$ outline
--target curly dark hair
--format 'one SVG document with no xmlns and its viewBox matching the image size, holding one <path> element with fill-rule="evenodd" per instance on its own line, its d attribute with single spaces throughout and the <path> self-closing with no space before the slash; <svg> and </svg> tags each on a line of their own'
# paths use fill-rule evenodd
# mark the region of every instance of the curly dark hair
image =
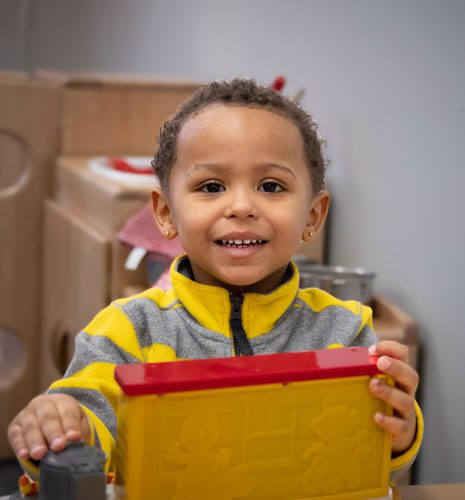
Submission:
<svg viewBox="0 0 465 500">
<path fill-rule="evenodd" d="M 227 81 L 213 81 L 200 88 L 187 100 L 181 105 L 175 114 L 164 123 L 159 132 L 158 141 L 159 147 L 152 162 L 153 167 L 159 179 L 163 191 L 167 192 L 171 170 L 176 161 L 177 140 L 180 131 L 185 122 L 208 105 L 218 103 L 226 105 L 266 109 L 288 119 L 296 125 L 302 135 L 304 150 L 304 158 L 312 180 L 313 189 L 316 193 L 325 188 L 325 169 L 327 164 L 323 152 L 324 141 L 318 136 L 317 125 L 310 114 L 288 98 L 267 86 L 258 85 L 254 79 L 237 78 Z"/>
</svg>

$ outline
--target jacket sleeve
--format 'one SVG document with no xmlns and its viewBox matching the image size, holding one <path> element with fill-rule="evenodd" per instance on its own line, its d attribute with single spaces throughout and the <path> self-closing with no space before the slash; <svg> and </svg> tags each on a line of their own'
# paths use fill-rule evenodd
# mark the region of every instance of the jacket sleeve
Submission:
<svg viewBox="0 0 465 500">
<path fill-rule="evenodd" d="M 410 448 L 397 457 L 391 459 L 391 473 L 390 480 L 392 484 L 408 470 L 415 460 L 417 456 L 421 446 L 424 430 L 424 422 L 421 410 L 417 402 L 415 400 L 415 409 L 417 425 L 415 438 Z"/>
<path fill-rule="evenodd" d="M 88 416 L 92 430 L 92 444 L 100 446 L 107 455 L 106 470 L 111 467 L 116 435 L 119 387 L 114 378 L 114 369 L 116 365 L 143 362 L 144 358 L 133 325 L 119 304 L 115 302 L 99 313 L 84 329 L 76 338 L 76 347 L 74 356 L 63 378 L 53 383 L 47 392 L 51 394 L 61 393 L 73 396 L 80 404 Z"/>
</svg>

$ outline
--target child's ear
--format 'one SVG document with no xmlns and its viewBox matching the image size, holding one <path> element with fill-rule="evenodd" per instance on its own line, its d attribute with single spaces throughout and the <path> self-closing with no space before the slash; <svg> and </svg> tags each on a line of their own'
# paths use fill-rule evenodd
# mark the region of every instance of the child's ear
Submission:
<svg viewBox="0 0 465 500">
<path fill-rule="evenodd" d="M 174 239 L 177 235 L 177 231 L 175 227 L 170 207 L 166 196 L 160 188 L 157 188 L 151 192 L 152 204 L 152 209 L 155 221 L 158 228 L 163 236 L 168 239 Z"/>
<path fill-rule="evenodd" d="M 319 233 L 323 226 L 328 213 L 330 202 L 330 194 L 325 190 L 323 190 L 316 194 L 311 201 L 308 219 L 302 234 L 302 240 L 307 242 L 314 238 Z"/>
</svg>

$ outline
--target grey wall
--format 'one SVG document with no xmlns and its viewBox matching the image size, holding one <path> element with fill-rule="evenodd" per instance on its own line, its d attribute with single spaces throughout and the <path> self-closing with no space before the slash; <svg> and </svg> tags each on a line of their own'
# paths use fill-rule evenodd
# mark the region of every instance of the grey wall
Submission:
<svg viewBox="0 0 465 500">
<path fill-rule="evenodd" d="M 464 295 L 465 131 L 465 1 L 437 1 L 417 0 L 403 1 L 350 0 L 278 1 L 136 0 L 0 0 L 0 67 L 15 69 L 50 68 L 129 72 L 207 79 L 244 75 L 269 83 L 278 72 L 287 76 L 289 94 L 305 86 L 304 105 L 313 112 L 328 143 L 330 189 L 334 195 L 331 262 L 350 266 L 359 265 L 377 272 L 376 290 L 395 301 L 419 321 L 424 352 L 421 393 L 426 423 L 426 436 L 417 469 L 417 481 L 424 483 L 465 481 L 465 396 L 464 381 L 465 329 L 461 302 Z M 18 35 L 21 31 L 27 34 L 26 42 Z"/>
</svg>

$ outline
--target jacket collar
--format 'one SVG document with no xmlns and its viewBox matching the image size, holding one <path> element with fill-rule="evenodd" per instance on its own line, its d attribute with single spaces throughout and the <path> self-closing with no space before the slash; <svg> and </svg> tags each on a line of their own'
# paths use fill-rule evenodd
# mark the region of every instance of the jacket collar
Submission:
<svg viewBox="0 0 465 500">
<path fill-rule="evenodd" d="M 231 335 L 229 322 L 231 311 L 230 293 L 225 288 L 201 284 L 194 281 L 189 277 L 180 272 L 181 263 L 188 257 L 184 255 L 177 258 L 172 264 L 170 271 L 170 279 L 177 298 L 193 317 L 204 327 L 230 337 Z M 248 337 L 253 338 L 268 332 L 273 328 L 276 322 L 292 304 L 298 292 L 299 278 L 297 267 L 291 261 L 291 278 L 267 294 L 249 293 L 244 294 L 244 300 L 242 310 L 242 323 Z"/>
</svg>

